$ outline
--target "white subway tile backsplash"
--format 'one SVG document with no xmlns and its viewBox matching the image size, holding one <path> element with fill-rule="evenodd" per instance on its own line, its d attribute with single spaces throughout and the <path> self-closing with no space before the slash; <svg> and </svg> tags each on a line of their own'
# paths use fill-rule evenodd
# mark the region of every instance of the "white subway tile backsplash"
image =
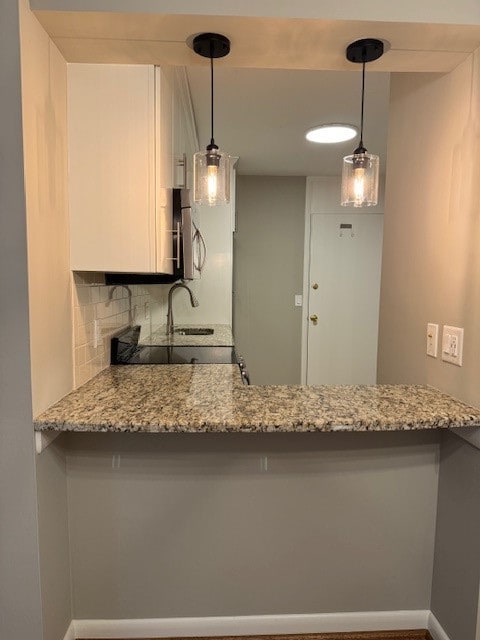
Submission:
<svg viewBox="0 0 480 640">
<path fill-rule="evenodd" d="M 110 364 L 110 340 L 112 335 L 132 322 L 142 325 L 142 335 L 147 335 L 152 332 L 151 320 L 145 320 L 143 310 L 147 301 L 156 317 L 164 315 L 163 308 L 166 302 L 167 285 L 158 285 L 154 296 L 150 295 L 152 288 L 147 289 L 141 285 L 133 285 L 129 287 L 131 295 L 124 286 L 113 287 L 105 285 L 103 274 L 75 272 L 72 277 L 73 333 L 75 342 L 74 349 L 74 373 L 75 387 L 82 385 Z M 99 325 L 100 343 L 94 347 L 94 324 L 96 320 Z M 136 318 L 133 314 L 136 309 Z"/>
</svg>

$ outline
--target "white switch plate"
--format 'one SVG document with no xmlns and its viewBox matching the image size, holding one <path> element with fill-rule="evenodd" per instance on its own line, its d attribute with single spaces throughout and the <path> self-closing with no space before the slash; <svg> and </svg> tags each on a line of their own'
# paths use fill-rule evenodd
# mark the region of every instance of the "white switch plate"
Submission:
<svg viewBox="0 0 480 640">
<path fill-rule="evenodd" d="M 438 354 L 438 336 L 439 326 L 438 324 L 428 323 L 427 326 L 427 342 L 426 351 L 429 356 L 436 358 Z"/>
<path fill-rule="evenodd" d="M 303 296 L 300 294 L 296 294 L 295 297 L 295 302 L 294 300 L 295 307 L 302 307 L 303 303 Z"/>
<path fill-rule="evenodd" d="M 442 344 L 442 360 L 454 364 L 458 366 L 462 366 L 463 358 L 463 344 L 464 330 L 465 329 L 446 325 L 443 327 Z"/>
</svg>

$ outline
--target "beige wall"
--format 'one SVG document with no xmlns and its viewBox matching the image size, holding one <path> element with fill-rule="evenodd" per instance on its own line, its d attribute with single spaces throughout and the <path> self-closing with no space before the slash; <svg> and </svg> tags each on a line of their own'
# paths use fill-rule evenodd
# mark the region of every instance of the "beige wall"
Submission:
<svg viewBox="0 0 480 640">
<path fill-rule="evenodd" d="M 414 382 L 430 384 L 473 404 L 480 405 L 480 334 L 478 330 L 480 313 L 480 182 L 477 171 L 480 149 L 480 56 L 478 52 L 449 75 L 397 74 L 392 77 L 388 150 L 388 161 L 380 319 L 378 373 L 380 382 Z M 462 368 L 425 356 L 427 322 L 465 327 L 464 363 Z"/>
<path fill-rule="evenodd" d="M 27 0 L 20 1 L 22 93 L 25 185 L 27 220 L 31 375 L 33 414 L 39 413 L 71 390 L 73 385 L 71 296 L 68 249 L 68 216 L 66 194 L 67 167 L 66 158 L 66 63 L 29 9 Z M 64 450 L 55 444 L 39 456 L 29 459 L 30 468 L 36 471 L 43 623 L 43 640 L 61 640 L 71 620 L 71 595 L 67 511 L 66 465 Z M 34 438 L 31 420 L 28 425 L 30 438 Z M 22 596 L 18 602 L 29 601 Z M 24 639 L 34 636 L 26 633 Z"/>
<path fill-rule="evenodd" d="M 413 432 L 374 434 L 223 434 L 217 435 L 69 434 L 67 455 L 70 529 L 75 618 L 97 619 L 183 617 L 429 609 L 438 476 L 438 433 Z"/>
<path fill-rule="evenodd" d="M 41 413 L 73 388 L 72 344 L 72 322 L 69 257 L 67 186 L 66 76 L 67 66 L 63 58 L 29 9 L 26 0 L 19 3 L 21 8 L 22 72 L 22 104 L 24 135 L 25 178 L 27 213 L 31 361 L 32 365 L 32 394 L 34 415 Z"/>
<path fill-rule="evenodd" d="M 480 181 L 478 175 L 478 160 L 480 153 L 480 51 L 447 75 L 397 74 L 392 76 L 390 113 L 379 340 L 378 377 L 380 383 L 412 382 L 432 385 L 475 405 L 480 405 Z M 480 485 L 478 471 L 480 451 L 450 435 L 445 437 L 442 448 L 434 576 L 432 592 L 432 609 L 452 640 L 475 640 L 480 569 L 478 539 L 480 527 Z M 425 355 L 427 322 L 465 327 L 464 365 L 460 368 Z"/>
<path fill-rule="evenodd" d="M 238 353 L 244 356 L 253 384 L 301 384 L 301 350 L 302 308 L 294 306 L 294 295 L 303 292 L 303 265 L 306 179 L 301 177 L 237 176 L 237 221 L 234 239 L 234 334 Z"/>
</svg>

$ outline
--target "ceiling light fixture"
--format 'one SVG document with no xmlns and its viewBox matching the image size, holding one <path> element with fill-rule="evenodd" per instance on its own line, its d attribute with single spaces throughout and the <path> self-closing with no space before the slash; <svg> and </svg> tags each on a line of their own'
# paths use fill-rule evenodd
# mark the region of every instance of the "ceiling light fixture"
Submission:
<svg viewBox="0 0 480 640">
<path fill-rule="evenodd" d="M 381 40 L 370 38 L 355 41 L 348 46 L 346 52 L 346 57 L 350 62 L 362 64 L 361 124 L 360 129 L 360 140 L 358 146 L 351 155 L 344 157 L 343 162 L 341 205 L 346 206 L 363 207 L 376 205 L 378 201 L 379 157 L 373 154 L 369 154 L 363 143 L 364 105 L 365 83 L 365 66 L 367 62 L 373 61 L 381 57 L 384 51 L 384 45 Z"/>
<path fill-rule="evenodd" d="M 333 123 L 331 124 L 325 124 L 312 128 L 307 131 L 305 136 L 308 141 L 316 143 L 329 144 L 344 142 L 353 139 L 358 134 L 358 130 L 355 126 L 348 124 L 339 124 Z"/>
<path fill-rule="evenodd" d="M 221 34 L 209 33 L 202 33 L 193 39 L 193 50 L 199 55 L 210 59 L 211 129 L 211 139 L 205 151 L 200 151 L 194 154 L 194 201 L 198 204 L 206 204 L 211 206 L 228 203 L 230 199 L 230 166 L 229 155 L 219 150 L 214 139 L 214 84 L 213 59 L 224 57 L 230 53 L 230 40 Z"/>
</svg>

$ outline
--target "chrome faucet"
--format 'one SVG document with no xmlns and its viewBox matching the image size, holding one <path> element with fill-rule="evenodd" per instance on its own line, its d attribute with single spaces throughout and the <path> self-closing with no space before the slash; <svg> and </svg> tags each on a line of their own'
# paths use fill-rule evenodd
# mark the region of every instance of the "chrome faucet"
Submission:
<svg viewBox="0 0 480 640">
<path fill-rule="evenodd" d="M 166 335 L 172 335 L 174 331 L 173 311 L 172 306 L 172 297 L 175 290 L 179 288 L 183 288 L 187 290 L 190 296 L 191 307 L 199 307 L 199 302 L 191 290 L 188 286 L 182 283 L 175 283 L 170 289 L 168 295 L 168 301 L 167 322 Z"/>
<path fill-rule="evenodd" d="M 109 291 L 109 298 L 107 303 L 107 307 L 113 299 L 114 291 L 118 288 L 123 288 L 127 290 L 128 296 L 129 305 L 128 318 L 128 323 L 130 326 L 133 325 L 134 317 L 133 319 L 132 304 L 132 292 L 129 286 L 124 284 L 119 284 L 113 286 Z"/>
</svg>

